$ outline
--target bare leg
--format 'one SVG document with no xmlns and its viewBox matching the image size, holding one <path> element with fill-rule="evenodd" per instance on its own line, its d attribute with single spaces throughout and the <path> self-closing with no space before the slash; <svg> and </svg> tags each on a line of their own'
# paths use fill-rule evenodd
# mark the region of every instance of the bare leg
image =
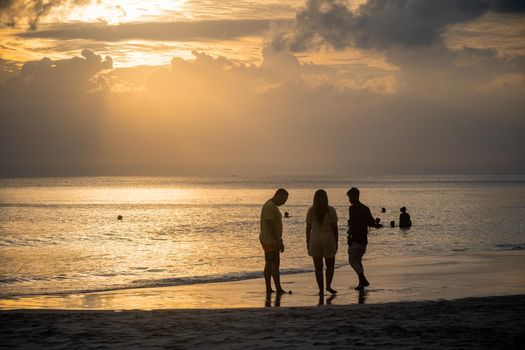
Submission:
<svg viewBox="0 0 525 350">
<path fill-rule="evenodd" d="M 276 288 L 277 293 L 286 293 L 281 286 L 280 281 L 279 263 L 277 262 L 273 262 L 271 265 L 271 274 L 273 278 L 274 283 Z"/>
<path fill-rule="evenodd" d="M 369 283 L 364 275 L 364 269 L 362 263 L 362 258 L 366 251 L 366 245 L 356 244 L 358 243 L 352 243 L 348 250 L 349 256 L 349 262 L 351 266 L 357 274 L 359 278 L 359 285 L 354 289 L 360 290 L 369 285 Z"/>
<path fill-rule="evenodd" d="M 333 279 L 335 266 L 335 258 L 325 258 L 326 268 L 326 283 L 327 287 L 326 290 L 332 294 L 336 294 L 338 292 L 330 287 Z"/>
<path fill-rule="evenodd" d="M 316 280 L 319 288 L 319 295 L 323 295 L 324 294 L 324 290 L 323 269 L 323 258 L 321 257 L 313 257 L 313 261 L 314 263 Z"/>
<path fill-rule="evenodd" d="M 266 287 L 266 291 L 267 293 L 271 293 L 274 292 L 271 287 L 271 272 L 272 264 L 269 262 L 265 262 L 264 272 L 264 276 Z"/>
<path fill-rule="evenodd" d="M 361 282 L 360 282 L 364 287 L 365 285 L 365 287 L 370 285 L 368 280 L 366 278 L 363 272 L 360 276 L 360 277 Z"/>
</svg>

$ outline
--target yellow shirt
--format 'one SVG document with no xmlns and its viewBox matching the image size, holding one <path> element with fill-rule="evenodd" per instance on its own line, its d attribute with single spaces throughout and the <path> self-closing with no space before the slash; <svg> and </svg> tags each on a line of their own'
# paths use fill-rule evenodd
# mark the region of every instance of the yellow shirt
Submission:
<svg viewBox="0 0 525 350">
<path fill-rule="evenodd" d="M 275 227 L 277 236 L 279 240 L 282 239 L 282 215 L 277 205 L 271 200 L 266 201 L 262 208 L 261 212 L 260 221 L 260 233 L 259 238 L 262 243 L 269 244 L 277 244 L 281 242 L 276 242 L 274 236 L 269 232 L 268 226 L 263 222 L 267 220 L 273 222 Z"/>
</svg>

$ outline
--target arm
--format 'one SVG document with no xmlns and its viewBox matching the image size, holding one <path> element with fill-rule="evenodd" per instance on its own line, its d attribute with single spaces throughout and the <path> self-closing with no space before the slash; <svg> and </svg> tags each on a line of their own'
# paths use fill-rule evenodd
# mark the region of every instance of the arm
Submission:
<svg viewBox="0 0 525 350">
<path fill-rule="evenodd" d="M 312 229 L 312 225 L 311 223 L 307 223 L 306 228 L 306 245 L 307 251 L 309 248 L 310 237 L 311 235 Z"/>
<path fill-rule="evenodd" d="M 338 227 L 337 222 L 335 222 L 331 224 L 332 232 L 334 236 L 336 244 L 336 251 L 338 248 Z"/>
<path fill-rule="evenodd" d="M 368 209 L 368 217 L 367 222 L 368 220 L 368 226 L 371 227 L 375 227 L 376 225 L 375 220 L 371 213 L 370 209 Z"/>
<path fill-rule="evenodd" d="M 351 215 L 351 211 L 350 206 L 348 211 L 349 213 L 349 218 L 347 222 L 348 224 L 348 228 L 347 232 L 350 236 L 351 226 L 351 220 L 352 216 Z"/>
<path fill-rule="evenodd" d="M 350 244 L 351 235 L 352 219 L 351 221 L 352 216 L 351 212 L 351 208 L 350 206 L 348 210 L 349 212 L 348 226 L 347 235 L 347 242 L 349 246 Z"/>
</svg>

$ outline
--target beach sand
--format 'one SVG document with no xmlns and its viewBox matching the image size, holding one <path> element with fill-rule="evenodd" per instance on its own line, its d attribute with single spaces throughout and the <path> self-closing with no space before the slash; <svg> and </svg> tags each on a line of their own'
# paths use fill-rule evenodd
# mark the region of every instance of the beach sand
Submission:
<svg viewBox="0 0 525 350">
<path fill-rule="evenodd" d="M 365 266 L 372 285 L 365 293 L 352 290 L 357 280 L 348 265 L 337 269 L 334 286 L 339 292 L 335 298 L 317 296 L 313 273 L 283 276 L 284 286 L 294 291 L 292 295 L 265 297 L 263 280 L 259 279 L 237 282 L 126 290 L 83 294 L 27 297 L 0 300 L 1 346 L 16 348 L 149 348 L 295 348 L 319 347 L 324 348 L 379 347 L 400 348 L 516 348 L 525 338 L 525 251 L 495 251 L 478 253 L 458 253 L 442 256 L 401 257 L 367 260 Z"/>
<path fill-rule="evenodd" d="M 192 310 L 127 311 L 121 312 L 99 311 L 13 311 L 0 313 L 2 331 L 0 347 L 19 349 L 43 348 L 47 349 L 106 348 L 139 349 L 165 348 L 172 349 L 244 349 L 248 348 L 261 349 L 276 348 L 295 349 L 316 348 L 339 349 L 358 348 L 441 349 L 445 348 L 464 349 L 518 349 L 525 339 L 525 295 L 515 296 L 475 298 L 452 301 L 406 302 L 365 305 L 287 308 Z"/>
</svg>

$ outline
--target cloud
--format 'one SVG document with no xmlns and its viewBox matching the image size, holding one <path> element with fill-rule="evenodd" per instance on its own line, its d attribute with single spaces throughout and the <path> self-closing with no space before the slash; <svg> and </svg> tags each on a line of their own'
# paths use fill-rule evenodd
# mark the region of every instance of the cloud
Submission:
<svg viewBox="0 0 525 350">
<path fill-rule="evenodd" d="M 515 74 L 506 74 L 496 77 L 492 80 L 482 84 L 477 89 L 482 95 L 490 94 L 513 95 L 517 97 L 525 90 L 525 74 L 513 73 Z"/>
<path fill-rule="evenodd" d="M 371 69 L 354 71 L 345 67 L 331 67 L 300 63 L 292 53 L 263 49 L 263 62 L 260 66 L 239 64 L 224 57 L 215 57 L 196 51 L 192 60 L 174 58 L 169 67 L 143 67 L 109 70 L 112 61 L 85 50 L 82 56 L 58 61 L 46 59 L 26 64 L 18 75 L 0 86 L 0 171 L 1 175 L 176 174 L 201 174 L 208 171 L 230 174 L 242 171 L 255 173 L 330 172 L 358 173 L 372 168 L 384 172 L 422 172 L 431 169 L 473 169 L 468 164 L 482 164 L 484 172 L 513 171 L 517 168 L 498 164 L 525 164 L 521 150 L 525 147 L 522 135 L 525 130 L 524 107 L 518 89 L 522 89 L 523 77 L 488 51 L 465 50 L 469 64 L 439 66 L 434 72 L 424 68 L 425 58 L 436 57 L 436 47 L 422 49 L 415 57 L 401 50 L 398 60 L 421 62 L 396 73 Z M 446 63 L 455 55 L 445 51 Z M 484 59 L 471 59 L 474 54 Z"/>
<path fill-rule="evenodd" d="M 10 27 L 15 27 L 21 24 L 28 24 L 31 30 L 35 30 L 40 19 L 42 17 L 46 15 L 53 9 L 57 7 L 66 5 L 71 7 L 74 6 L 87 4 L 92 0 L 0 0 L 0 26 L 2 25 Z"/>
<path fill-rule="evenodd" d="M 8 79 L 16 76 L 19 70 L 19 68 L 16 62 L 11 61 L 0 58 L 0 84 L 1 84 Z"/>
<path fill-rule="evenodd" d="M 370 0 L 358 8 L 356 12 L 352 12 L 342 0 L 308 0 L 304 9 L 297 13 L 295 23 L 291 31 L 284 29 L 277 31 L 271 41 L 272 47 L 276 49 L 288 49 L 295 52 L 318 48 L 324 45 L 340 50 L 349 47 L 355 47 L 367 49 L 383 49 L 391 47 L 413 47 L 428 46 L 442 42 L 442 35 L 448 26 L 475 20 L 489 11 L 493 11 L 514 14 L 525 14 L 525 2 L 517 0 L 443 0 L 437 1 L 415 0 Z"/>
<path fill-rule="evenodd" d="M 35 88 L 49 89 L 49 92 L 58 91 L 87 91 L 97 86 L 90 80 L 97 72 L 113 68 L 113 62 L 110 56 L 106 56 L 104 59 L 90 50 L 85 49 L 81 51 L 81 57 L 76 57 L 69 59 L 52 61 L 50 58 L 44 58 L 39 61 L 26 63 L 21 68 L 19 80 L 30 89 Z"/>
<path fill-rule="evenodd" d="M 99 120 L 101 113 L 103 93 L 91 93 L 101 89 L 104 81 L 96 78 L 98 73 L 112 68 L 112 61 L 110 57 L 103 58 L 88 50 L 82 50 L 82 57 L 54 61 L 48 58 L 24 64 L 18 76 L 10 79 L 0 86 L 0 155 L 1 163 L 12 162 L 23 162 L 37 164 L 59 162 L 73 162 L 80 161 L 93 152 L 93 147 L 99 134 Z"/>
<path fill-rule="evenodd" d="M 266 31 L 273 22 L 282 23 L 287 21 L 280 20 L 274 21 L 255 19 L 248 19 L 244 20 L 212 20 L 185 22 L 164 22 L 128 23 L 116 25 L 108 25 L 104 23 L 81 23 L 56 25 L 49 29 L 21 33 L 17 36 L 24 38 L 39 38 L 68 40 L 73 39 L 84 39 L 104 41 L 108 42 L 134 39 L 166 41 L 188 41 L 212 39 L 227 40 L 248 36 L 259 35 Z"/>
</svg>

